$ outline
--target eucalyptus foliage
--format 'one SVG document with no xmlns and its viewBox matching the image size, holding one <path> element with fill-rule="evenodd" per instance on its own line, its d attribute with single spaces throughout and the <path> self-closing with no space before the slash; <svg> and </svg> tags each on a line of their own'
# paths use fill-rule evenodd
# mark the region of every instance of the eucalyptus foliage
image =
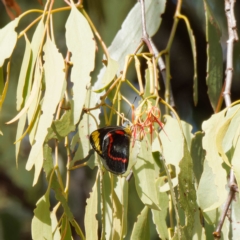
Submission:
<svg viewBox="0 0 240 240">
<path fill-rule="evenodd" d="M 12 21 L 0 30 L 0 108 L 4 102 L 10 79 L 11 58 L 19 38 L 24 38 L 25 48 L 16 93 L 16 106 L 18 113 L 8 124 L 18 121 L 15 146 L 17 164 L 21 142 L 28 135 L 31 148 L 26 164 L 26 171 L 34 171 L 33 186 L 37 184 L 43 171 L 47 184 L 45 193 L 36 203 L 31 228 L 33 239 L 70 239 L 76 234 L 82 239 L 151 239 L 153 228 L 160 239 L 212 239 L 212 229 L 218 225 L 228 193 L 228 176 L 232 168 L 236 179 L 236 183 L 240 185 L 240 151 L 239 134 L 240 106 L 238 102 L 214 114 L 202 123 L 202 130 L 194 133 L 191 123 L 180 120 L 169 99 L 171 93 L 170 74 L 170 52 L 174 35 L 173 31 L 166 47 L 157 54 L 143 47 L 142 19 L 140 2 L 136 3 L 126 17 L 110 46 L 106 47 L 83 5 L 76 5 L 71 1 L 70 6 L 60 9 L 51 8 L 46 2 L 46 8 L 30 27 L 35 30 L 30 41 L 28 37 L 28 28 L 18 33 L 16 29 L 24 14 Z M 130 147 L 130 159 L 128 171 L 121 176 L 114 175 L 104 169 L 99 156 L 91 150 L 89 135 L 100 126 L 119 125 L 125 120 L 129 122 L 133 131 Z M 205 33 L 208 49 L 201 49 L 207 53 L 207 68 L 206 81 L 208 89 L 208 95 L 212 108 L 216 110 L 221 93 L 223 78 L 223 61 L 218 20 L 213 13 L 211 1 L 203 0 L 205 19 Z M 80 167 L 97 169 L 92 189 L 86 203 L 83 230 L 75 218 L 68 201 L 73 197 L 69 192 L 70 175 Z M 161 27 L 161 16 L 165 10 L 166 0 L 145 0 L 146 29 L 150 39 Z M 178 2 L 174 23 L 177 28 L 178 21 L 183 21 L 186 26 L 191 46 L 193 61 L 193 103 L 198 104 L 198 81 L 196 41 L 189 19 L 181 13 L 181 4 Z M 229 214 L 229 218 L 225 219 L 222 230 L 222 239 L 239 239 L 240 231 L 240 205 L 238 193 L 236 193 Z M 62 11 L 70 12 L 65 23 L 66 30 L 64 39 L 68 52 L 64 57 L 55 42 L 54 23 L 51 16 Z M 133 183 L 142 207 L 131 229 L 128 224 L 133 205 L 129 183 Z M 90 77 L 94 70 L 98 47 L 104 50 L 103 65 L 95 81 Z M 64 160 L 64 171 L 60 171 L 58 154 L 59 143 L 63 143 L 68 158 Z M 161 77 L 165 75 L 165 98 L 159 95 Z M 139 96 L 137 102 L 133 107 L 128 93 Z M 167 69 L 159 69 L 157 64 L 159 59 L 164 59 Z M 55 202 L 50 197 L 50 191 L 54 192 Z M 126 114 L 130 108 L 132 118 Z M 50 147 L 50 141 L 54 141 L 54 147 Z M 146 69 L 141 68 L 146 62 Z"/>
</svg>

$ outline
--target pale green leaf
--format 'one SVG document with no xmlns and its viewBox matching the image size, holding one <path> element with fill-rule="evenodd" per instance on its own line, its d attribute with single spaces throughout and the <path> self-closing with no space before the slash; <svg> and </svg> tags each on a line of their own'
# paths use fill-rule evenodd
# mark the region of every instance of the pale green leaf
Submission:
<svg viewBox="0 0 240 240">
<path fill-rule="evenodd" d="M 80 116 L 85 100 L 87 92 L 86 86 L 89 85 L 91 77 L 90 76 L 90 72 L 94 69 L 95 59 L 95 46 L 94 37 L 90 27 L 87 21 L 82 14 L 78 11 L 76 7 L 72 4 L 71 12 L 66 23 L 66 42 L 68 49 L 72 54 L 71 61 L 73 65 L 71 72 L 71 80 L 73 83 L 73 113 L 74 125 L 79 121 Z"/>
<path fill-rule="evenodd" d="M 125 178 L 120 177 L 116 177 L 115 179 L 114 177 L 114 184 L 115 186 L 114 190 L 119 201 L 121 209 L 121 215 L 122 213 L 121 220 L 121 227 L 120 238 L 124 238 L 125 237 L 127 233 L 128 219 L 128 187 L 129 185 Z M 114 209 L 114 214 L 116 211 L 114 207 Z M 116 204 L 115 205 L 116 207 Z"/>
<path fill-rule="evenodd" d="M 88 114 L 83 114 L 83 117 L 80 122 L 78 126 L 78 132 L 79 140 L 77 152 L 76 152 L 72 162 L 71 161 L 71 166 L 78 160 L 80 160 L 86 157 L 89 153 L 90 149 L 92 149 L 90 144 L 89 137 L 91 133 L 95 130 L 96 130 L 96 125 L 94 119 Z"/>
<path fill-rule="evenodd" d="M 16 164 L 18 167 L 18 157 L 21 141 L 18 141 L 17 140 L 22 136 L 26 122 L 26 120 L 27 114 L 25 113 L 26 114 L 22 115 L 18 122 L 16 137 L 16 141 L 18 142 L 16 142 L 15 152 L 16 160 Z"/>
<path fill-rule="evenodd" d="M 32 86 L 32 79 L 35 79 L 41 76 L 42 67 L 37 60 L 38 58 L 39 49 L 43 40 L 44 36 L 44 24 L 42 19 L 38 24 L 33 36 L 31 43 L 32 55 L 31 61 L 29 65 L 29 74 L 27 74 L 25 82 L 26 90 L 23 91 L 23 98 L 25 102 L 31 92 Z M 38 89 L 38 94 L 36 93 L 34 98 L 28 110 L 28 122 L 34 125 L 32 129 L 29 134 L 29 139 L 31 146 L 33 143 L 36 131 L 36 129 L 39 118 L 35 116 L 39 103 L 40 99 L 40 89 Z M 35 118 L 35 122 L 33 122 L 34 120 L 33 119 Z"/>
<path fill-rule="evenodd" d="M 51 240 L 52 238 L 52 230 L 50 214 L 50 207 L 49 198 L 48 194 L 46 194 L 41 198 L 40 198 L 36 205 L 36 209 L 34 211 L 34 216 L 32 222 L 32 236 L 33 240 L 41 240 L 46 239 Z"/>
<path fill-rule="evenodd" d="M 91 191 L 90 196 L 87 200 L 87 202 L 85 212 L 84 223 L 85 227 L 86 239 L 93 240 L 98 239 L 98 222 L 96 218 L 97 213 L 98 201 L 97 180 L 92 189 L 92 193 Z"/>
<path fill-rule="evenodd" d="M 222 48 L 220 43 L 221 33 L 220 29 L 217 24 L 206 1 L 204 1 L 205 8 L 206 24 L 206 39 L 208 43 L 207 48 L 207 74 L 206 81 L 208 88 L 208 93 L 211 105 L 214 111 L 216 109 L 221 92 L 222 87 L 223 69 L 223 63 Z"/>
<path fill-rule="evenodd" d="M 219 201 L 218 193 L 218 189 L 214 182 L 216 181 L 215 178 L 215 174 L 214 176 L 213 170 L 209 165 L 209 161 L 205 160 L 204 163 L 204 170 L 202 174 L 197 192 L 197 198 L 200 208 L 204 210 L 209 208 L 212 206 L 213 206 L 210 210 L 214 207 L 216 208 L 219 204 L 215 204 Z M 225 198 L 227 196 L 226 192 L 225 194 Z"/>
<path fill-rule="evenodd" d="M 26 35 L 24 35 L 25 39 L 26 47 L 25 45 L 25 50 L 22 63 L 20 72 L 18 81 L 17 92 L 17 102 L 16 102 L 17 107 L 16 107 L 18 111 L 20 110 L 23 103 L 23 95 L 24 87 L 26 79 L 27 78 L 29 78 L 29 76 L 27 77 L 27 76 L 29 73 L 29 69 L 31 62 L 31 56 L 32 54 L 31 45 Z"/>
<path fill-rule="evenodd" d="M 47 37 L 46 43 L 44 47 L 45 56 L 44 57 L 44 62 L 45 60 L 44 66 L 46 82 L 46 89 L 43 101 L 42 109 L 43 113 L 40 118 L 35 138 L 35 142 L 31 150 L 26 167 L 27 170 L 30 170 L 35 164 L 35 173 L 40 171 L 36 168 L 37 164 L 36 160 L 42 151 L 43 144 L 47 133 L 47 129 L 52 125 L 53 115 L 56 110 L 58 104 L 62 97 L 63 91 L 66 86 L 64 83 L 65 76 L 64 69 L 64 61 L 61 55 L 53 42 Z M 41 168 L 43 166 L 39 165 L 37 166 Z M 35 179 L 38 179 L 38 176 L 35 176 Z"/>
<path fill-rule="evenodd" d="M 231 165 L 227 156 L 224 151 L 222 143 L 227 131 L 228 131 L 229 126 L 232 120 L 233 116 L 230 118 L 226 119 L 222 125 L 220 125 L 216 136 L 216 143 L 217 149 L 223 160 L 230 168 L 231 166 Z"/>
<path fill-rule="evenodd" d="M 232 166 L 236 180 L 238 185 L 240 186 L 240 145 L 239 132 L 237 133 L 238 135 L 236 145 L 234 147 L 234 153 L 232 159 Z"/>
<path fill-rule="evenodd" d="M 155 186 L 155 179 L 156 181 L 155 174 L 154 161 L 149 143 L 145 137 L 140 143 L 140 148 L 136 163 L 133 167 L 133 171 L 134 175 L 136 189 L 139 197 L 143 203 L 144 204 L 151 208 L 155 209 L 156 210 L 160 210 L 158 203 L 157 194 Z"/>
<path fill-rule="evenodd" d="M 205 228 L 202 226 L 201 221 L 201 220 L 204 221 L 203 219 L 203 215 L 202 217 L 200 211 L 198 208 L 196 212 L 195 210 L 194 217 L 194 224 L 192 232 L 193 232 L 192 240 L 206 240 Z"/>
<path fill-rule="evenodd" d="M 134 224 L 130 240 L 150 239 L 150 235 L 149 218 L 149 209 L 146 205 L 141 212 L 137 219 L 137 222 Z"/>
<path fill-rule="evenodd" d="M 172 183 L 174 188 L 178 183 L 178 175 L 180 171 L 179 164 L 183 157 L 184 153 L 183 154 L 184 146 L 184 137 L 177 120 L 172 118 L 169 116 L 165 116 L 165 117 L 167 121 L 164 127 L 164 131 L 160 131 L 160 137 L 162 145 L 162 154 L 165 160 L 167 166 L 170 164 L 174 166 L 175 167 L 176 177 L 172 178 Z M 152 148 L 152 152 L 156 152 L 160 150 L 160 145 L 157 138 L 153 141 Z M 164 192 L 165 191 L 169 191 L 169 184 L 167 183 L 161 187 L 160 191 Z"/>
<path fill-rule="evenodd" d="M 59 229 L 58 222 L 55 211 L 52 211 L 50 214 L 50 215 L 52 226 L 53 240 L 61 240 L 60 230 Z"/>
<path fill-rule="evenodd" d="M 212 205 L 207 206 L 207 204 L 202 204 L 202 208 L 204 211 L 208 211 L 218 207 L 225 201 L 226 197 L 226 189 L 225 187 L 227 183 L 227 178 L 225 169 L 223 169 L 222 164 L 223 162 L 221 157 L 219 156 L 216 144 L 216 135 L 220 127 L 225 120 L 226 122 L 225 113 L 227 111 L 222 111 L 217 114 L 212 115 L 212 117 L 208 120 L 203 122 L 202 128 L 205 133 L 202 144 L 203 144 L 203 148 L 206 152 L 205 161 L 209 162 L 203 165 L 209 167 L 204 167 L 204 171 L 206 171 L 206 169 L 210 168 L 212 169 L 208 171 L 207 175 L 212 173 L 211 180 L 213 181 L 207 184 L 210 189 L 215 188 L 214 192 L 216 193 L 216 197 L 210 198 L 209 196 L 210 202 L 211 200 Z M 203 179 L 202 180 L 203 176 L 210 177 L 205 175 L 203 171 L 199 186 L 198 191 L 202 193 L 205 187 L 201 182 L 207 181 Z M 217 196 L 218 201 L 215 200 Z M 230 115 L 228 113 L 228 118 Z M 205 202 L 205 200 L 202 201 Z"/>
<path fill-rule="evenodd" d="M 118 62 L 117 62 L 114 60 L 110 58 L 107 61 L 107 66 L 106 68 L 100 84 L 101 88 L 93 91 L 97 92 L 101 92 L 102 91 L 113 81 L 115 76 L 116 76 L 118 68 Z"/>
<path fill-rule="evenodd" d="M 2 93 L 4 88 L 4 82 L 3 69 L 4 68 L 0 67 L 0 93 Z"/>
<path fill-rule="evenodd" d="M 11 55 L 16 44 L 17 40 L 17 33 L 15 30 L 16 26 L 17 27 L 19 20 L 19 18 L 15 18 L 14 20 L 7 24 L 4 28 L 0 29 L 0 67 L 2 67 L 4 63 L 5 59 L 9 58 Z"/>
<path fill-rule="evenodd" d="M 139 44 L 142 37 L 142 27 L 140 9 L 140 4 L 138 1 L 131 10 L 128 15 L 125 19 L 120 29 L 113 40 L 109 48 L 108 47 L 110 57 L 118 62 L 119 66 L 118 70 L 119 72 L 123 70 L 125 62 L 125 57 L 131 53 L 134 53 Z M 155 34 L 159 27 L 161 22 L 161 18 L 160 16 L 164 13 L 166 1 L 164 0 L 145 0 L 146 22 L 146 27 L 148 31 L 149 36 L 151 37 Z M 105 72 L 104 67 L 100 72 L 98 76 L 98 80 L 93 88 L 97 89 L 102 88 L 101 83 L 102 77 Z"/>
<path fill-rule="evenodd" d="M 156 229 L 160 238 L 163 239 L 167 239 L 169 238 L 168 234 L 168 230 L 166 222 L 166 220 L 169 204 L 169 199 L 167 193 L 158 191 L 158 198 L 159 206 L 161 209 L 161 211 L 151 209 L 152 213 L 153 221 L 156 226 Z M 162 184 L 162 178 L 160 178 L 156 181 L 156 185 L 157 189 L 160 189 L 160 187 Z"/>
</svg>

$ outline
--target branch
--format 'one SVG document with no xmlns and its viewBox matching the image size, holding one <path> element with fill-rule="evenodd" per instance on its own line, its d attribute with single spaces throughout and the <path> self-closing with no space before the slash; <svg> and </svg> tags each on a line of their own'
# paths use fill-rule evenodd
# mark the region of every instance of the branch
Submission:
<svg viewBox="0 0 240 240">
<path fill-rule="evenodd" d="M 234 10 L 235 0 L 225 0 L 225 10 L 228 26 L 228 32 L 229 38 L 227 42 L 227 50 L 226 69 L 225 88 L 223 94 L 224 99 L 225 101 L 226 107 L 230 106 L 231 102 L 231 98 L 230 94 L 232 82 L 233 74 L 233 56 L 234 42 L 238 40 L 238 36 L 236 28 L 236 22 L 234 14 Z M 221 230 L 228 211 L 231 203 L 234 198 L 235 193 L 239 191 L 237 186 L 233 170 L 232 168 L 230 172 L 229 186 L 230 190 L 220 218 L 220 220 L 215 232 L 213 232 L 213 236 L 216 238 L 221 238 Z"/>
</svg>

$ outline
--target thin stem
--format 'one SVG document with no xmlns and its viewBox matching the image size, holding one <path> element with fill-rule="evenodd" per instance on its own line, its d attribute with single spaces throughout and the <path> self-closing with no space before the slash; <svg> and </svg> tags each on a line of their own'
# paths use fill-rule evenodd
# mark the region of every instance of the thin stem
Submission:
<svg viewBox="0 0 240 240">
<path fill-rule="evenodd" d="M 236 28 L 236 22 L 234 14 L 234 8 L 235 0 L 225 0 L 225 10 L 228 26 L 228 32 L 229 38 L 227 42 L 227 50 L 226 69 L 225 88 L 223 94 L 223 95 L 225 102 L 227 108 L 231 105 L 231 95 L 230 97 L 233 74 L 233 56 L 234 42 L 238 40 L 238 36 Z M 213 236 L 216 238 L 221 238 L 221 230 L 225 220 L 230 204 L 231 204 L 235 194 L 238 190 L 233 170 L 232 168 L 230 171 L 230 177 L 229 184 L 230 190 L 220 218 L 219 223 L 217 227 L 215 232 L 213 232 Z"/>
</svg>

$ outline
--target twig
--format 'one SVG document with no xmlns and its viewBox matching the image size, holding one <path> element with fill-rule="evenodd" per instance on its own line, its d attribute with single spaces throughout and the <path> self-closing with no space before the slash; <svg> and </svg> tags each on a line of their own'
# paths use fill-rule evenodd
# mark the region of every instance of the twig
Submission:
<svg viewBox="0 0 240 240">
<path fill-rule="evenodd" d="M 228 32 L 229 38 L 227 42 L 227 50 L 226 69 L 225 88 L 223 94 L 224 100 L 227 108 L 231 103 L 231 98 L 230 94 L 232 82 L 233 72 L 233 54 L 234 42 L 238 40 L 238 36 L 236 28 L 236 22 L 234 14 L 234 8 L 235 0 L 225 0 L 225 11 L 227 19 L 228 27 Z M 215 232 L 213 232 L 213 236 L 216 238 L 221 238 L 221 230 L 228 211 L 231 203 L 234 198 L 235 193 L 239 191 L 237 186 L 233 170 L 232 168 L 230 172 L 229 186 L 230 190 L 223 210 L 221 215 L 220 220 Z"/>
<path fill-rule="evenodd" d="M 157 77 L 156 68 L 154 62 L 154 57 L 157 58 L 159 54 L 159 52 L 152 40 L 149 36 L 147 32 L 146 26 L 145 7 L 144 0 L 139 0 L 139 1 L 141 5 L 142 26 L 142 40 L 147 46 L 150 52 L 151 53 L 155 56 L 152 57 L 153 65 L 154 63 L 155 77 L 155 81 L 157 81 Z M 162 75 L 163 81 L 166 88 L 166 69 L 165 64 L 162 58 L 163 57 L 159 57 L 157 62 Z M 172 107 L 175 107 L 175 105 L 173 97 L 172 90 L 171 86 L 169 86 L 169 94 L 170 94 L 169 98 L 169 102 Z M 158 82 L 155 82 L 155 94 L 158 95 L 157 90 Z"/>
</svg>

